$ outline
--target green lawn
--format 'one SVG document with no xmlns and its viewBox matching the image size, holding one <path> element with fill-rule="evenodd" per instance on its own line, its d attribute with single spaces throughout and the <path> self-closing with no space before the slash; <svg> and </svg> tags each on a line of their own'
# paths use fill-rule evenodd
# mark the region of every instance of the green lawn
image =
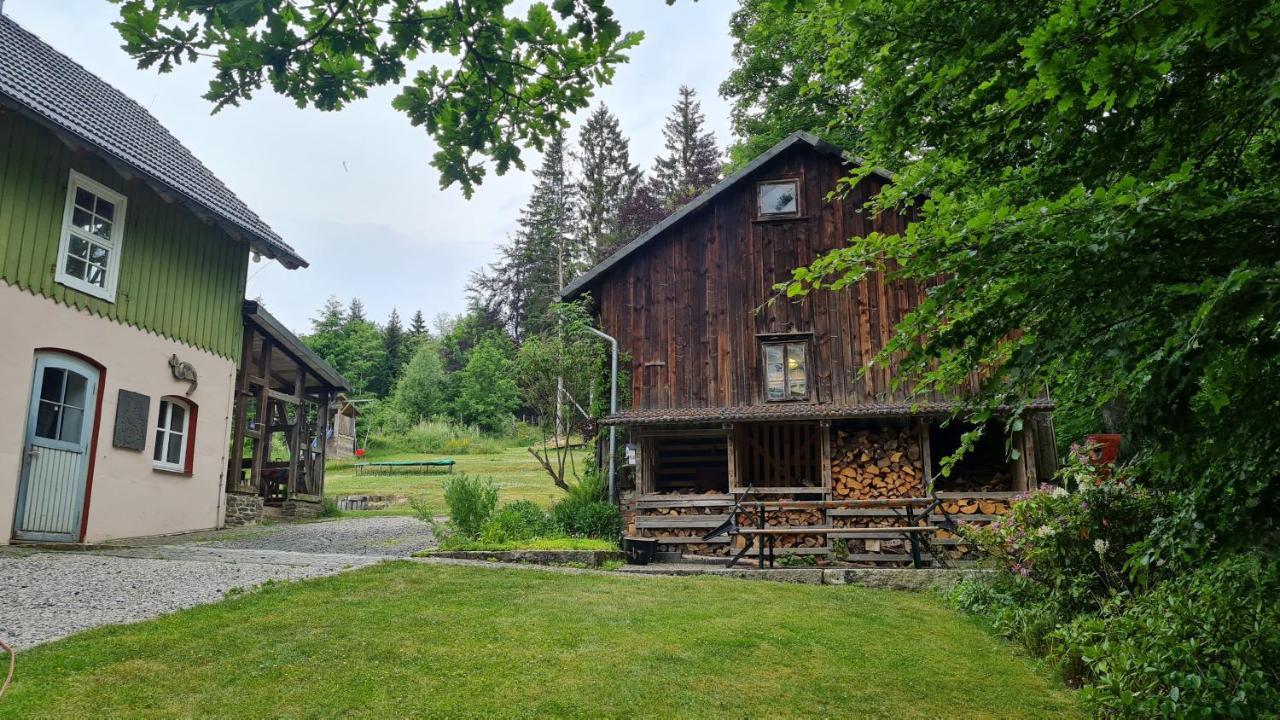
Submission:
<svg viewBox="0 0 1280 720">
<path fill-rule="evenodd" d="M 500 489 L 499 499 L 503 502 L 521 499 L 531 500 L 545 507 L 557 500 L 563 493 L 554 486 L 550 478 L 525 448 L 510 448 L 496 454 L 454 455 L 391 454 L 371 458 L 377 460 L 434 460 L 449 457 L 457 462 L 453 471 L 493 478 Z M 357 475 L 351 462 L 331 463 L 326 471 L 325 493 L 330 496 L 360 494 L 392 495 L 405 497 L 422 496 L 443 510 L 441 483 L 446 476 L 437 472 L 431 474 L 385 473 L 366 473 Z M 584 457 L 579 452 L 579 464 Z"/>
<path fill-rule="evenodd" d="M 1038 718 L 1079 716 L 1073 696 L 995 637 L 931 597 L 846 587 L 802 586 L 708 578 L 644 579 L 426 565 L 398 562 L 313 581 L 276 585 L 219 604 L 201 607 L 134 625 L 100 629 L 20 653 L 15 683 L 0 703 L 0 718 L 161 717 L 728 717 Z"/>
</svg>

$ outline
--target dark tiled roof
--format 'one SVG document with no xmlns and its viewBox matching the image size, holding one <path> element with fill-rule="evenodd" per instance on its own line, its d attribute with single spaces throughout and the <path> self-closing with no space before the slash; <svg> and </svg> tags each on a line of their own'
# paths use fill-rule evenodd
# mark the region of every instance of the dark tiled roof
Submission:
<svg viewBox="0 0 1280 720">
<path fill-rule="evenodd" d="M 0 14 L 0 97 L 54 128 L 65 133 L 211 215 L 231 233 L 245 237 L 255 250 L 291 268 L 304 267 L 308 264 L 143 107 L 8 18 Z"/>
<path fill-rule="evenodd" d="M 623 412 L 604 418 L 601 424 L 626 426 L 663 425 L 748 421 L 880 418 L 910 416 L 945 416 L 964 406 L 960 403 L 930 401 L 914 403 L 874 403 L 854 405 L 795 403 L 750 406 L 640 410 Z M 1027 410 L 1049 410 L 1053 408 L 1053 402 L 1039 397 L 1027 404 Z M 1006 411 L 1012 408 L 1002 407 Z"/>
</svg>

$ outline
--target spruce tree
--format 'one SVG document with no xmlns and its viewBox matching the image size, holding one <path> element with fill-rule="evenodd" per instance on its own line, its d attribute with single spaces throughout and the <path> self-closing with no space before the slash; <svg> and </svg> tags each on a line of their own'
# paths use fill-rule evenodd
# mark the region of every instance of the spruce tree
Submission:
<svg viewBox="0 0 1280 720">
<path fill-rule="evenodd" d="M 357 297 L 353 297 L 350 303 L 346 315 L 347 323 L 363 322 L 367 321 L 362 301 Z"/>
<path fill-rule="evenodd" d="M 317 335 L 338 333 L 346 323 L 346 310 L 337 296 L 331 294 L 322 308 L 318 317 L 312 319 L 312 334 Z"/>
<path fill-rule="evenodd" d="M 397 381 L 410 356 L 406 353 L 407 345 L 407 338 L 403 331 L 397 310 L 393 308 L 382 331 L 383 359 L 383 364 L 373 390 L 379 397 L 389 395 L 394 388 Z"/>
<path fill-rule="evenodd" d="M 565 160 L 565 139 L 562 133 L 547 147 L 541 166 L 534 171 L 535 183 L 531 196 L 519 217 L 519 229 L 510 249 L 504 251 L 504 262 L 499 269 L 511 284 L 518 281 L 518 286 L 507 288 L 508 302 L 505 309 L 514 316 L 502 319 L 507 326 L 513 323 L 526 330 L 537 330 L 548 306 L 554 301 L 563 285 L 587 266 L 588 258 L 581 243 L 576 240 L 573 224 L 573 190 L 568 179 Z"/>
<path fill-rule="evenodd" d="M 574 183 L 577 217 L 580 235 L 579 242 L 588 260 L 593 263 L 608 254 L 620 242 L 619 217 L 621 207 L 630 200 L 642 178 L 642 173 L 630 160 L 629 141 L 620 130 L 618 118 L 602 103 L 590 115 L 580 131 L 577 147 L 573 155 L 579 166 L 578 176 Z"/>
<path fill-rule="evenodd" d="M 721 177 L 721 155 L 713 133 L 704 129 L 705 120 L 694 90 L 683 85 L 678 92 L 680 96 L 663 128 L 666 154 L 655 161 L 653 177 L 656 195 L 662 200 L 669 212 L 678 208 L 716 183 Z"/>
<path fill-rule="evenodd" d="M 425 338 L 429 333 L 422 311 L 418 308 L 412 316 L 408 330 L 408 337 L 414 341 L 419 341 Z"/>
</svg>

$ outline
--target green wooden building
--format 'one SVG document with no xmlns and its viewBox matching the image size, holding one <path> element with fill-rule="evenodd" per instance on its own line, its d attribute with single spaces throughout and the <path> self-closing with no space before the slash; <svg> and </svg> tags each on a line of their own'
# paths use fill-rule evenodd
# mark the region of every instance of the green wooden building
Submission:
<svg viewBox="0 0 1280 720">
<path fill-rule="evenodd" d="M 144 108 L 6 17 L 0 14 L 0 332 L 0 385 L 14 401 L 15 412 L 0 418 L 0 541 L 87 542 L 219 527 L 226 517 L 231 419 L 242 396 L 236 379 L 246 349 L 243 298 L 251 253 L 296 270 L 307 263 L 204 166 Z M 311 366 L 317 403 L 346 384 L 331 368 L 314 368 L 317 358 L 295 358 L 280 354 L 266 357 L 272 366 Z M 295 410 L 286 432 L 303 455 L 301 413 Z"/>
</svg>

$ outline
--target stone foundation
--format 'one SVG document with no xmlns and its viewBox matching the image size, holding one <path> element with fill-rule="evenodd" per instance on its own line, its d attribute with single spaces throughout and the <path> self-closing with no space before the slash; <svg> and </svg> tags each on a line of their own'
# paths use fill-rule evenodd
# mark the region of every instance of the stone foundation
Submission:
<svg viewBox="0 0 1280 720">
<path fill-rule="evenodd" d="M 263 501 L 261 496 L 236 493 L 226 493 L 225 526 L 241 526 L 256 523 L 263 517 Z"/>
<path fill-rule="evenodd" d="M 280 511 L 282 516 L 290 518 L 315 518 L 320 516 L 323 511 L 323 504 L 319 502 L 315 502 L 292 499 L 281 502 Z"/>
</svg>

